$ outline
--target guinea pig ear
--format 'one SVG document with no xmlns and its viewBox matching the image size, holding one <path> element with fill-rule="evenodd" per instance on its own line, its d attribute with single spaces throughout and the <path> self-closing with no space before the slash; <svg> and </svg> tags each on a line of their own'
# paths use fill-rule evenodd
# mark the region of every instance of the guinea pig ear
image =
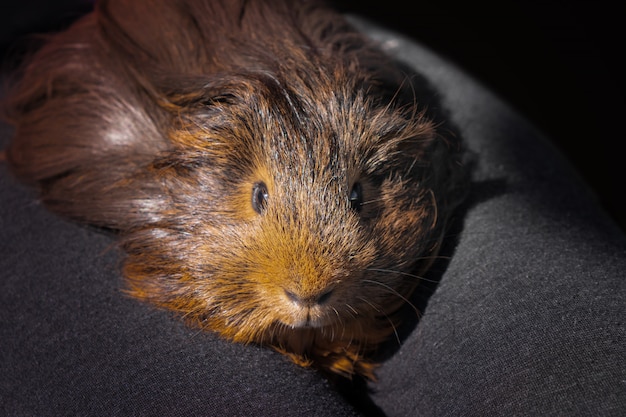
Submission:
<svg viewBox="0 0 626 417">
<path fill-rule="evenodd" d="M 245 89 L 246 79 L 234 74 L 225 75 L 197 76 L 186 76 L 177 74 L 173 77 L 160 77 L 152 83 L 158 92 L 155 96 L 160 105 L 171 113 L 178 114 L 188 111 L 193 112 L 208 106 L 240 103 L 242 96 L 250 95 L 249 88 Z"/>
</svg>

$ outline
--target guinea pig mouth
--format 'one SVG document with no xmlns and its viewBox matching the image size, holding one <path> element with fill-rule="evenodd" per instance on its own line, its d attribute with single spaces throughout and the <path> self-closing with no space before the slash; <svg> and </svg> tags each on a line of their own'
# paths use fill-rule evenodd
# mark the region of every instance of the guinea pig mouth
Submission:
<svg viewBox="0 0 626 417">
<path fill-rule="evenodd" d="M 295 323 L 293 323 L 288 326 L 292 328 L 292 329 L 315 328 L 320 328 L 325 326 L 325 323 L 321 323 L 320 321 L 316 320 L 305 320 L 307 321 L 302 321 Z"/>
<path fill-rule="evenodd" d="M 308 328 L 319 328 L 331 325 L 333 320 L 338 314 L 329 301 L 332 291 L 328 291 L 320 295 L 305 297 L 299 296 L 289 291 L 285 290 L 276 306 L 280 306 L 277 312 L 278 321 L 284 325 L 293 329 Z"/>
<path fill-rule="evenodd" d="M 324 314 L 320 309 L 313 307 L 299 307 L 292 310 L 288 315 L 289 319 L 285 320 L 281 319 L 279 321 L 283 324 L 293 329 L 312 328 L 319 328 L 331 325 L 328 314 Z"/>
</svg>

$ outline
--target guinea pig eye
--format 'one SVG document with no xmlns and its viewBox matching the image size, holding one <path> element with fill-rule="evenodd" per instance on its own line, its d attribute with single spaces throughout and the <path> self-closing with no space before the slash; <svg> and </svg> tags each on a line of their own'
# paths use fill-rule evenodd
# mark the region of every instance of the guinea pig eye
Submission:
<svg viewBox="0 0 626 417">
<path fill-rule="evenodd" d="M 362 208 L 363 202 L 363 197 L 362 188 L 361 184 L 357 182 L 353 186 L 349 196 L 349 201 L 352 209 L 358 212 L 360 212 Z"/>
<path fill-rule="evenodd" d="M 262 182 L 258 182 L 254 184 L 252 192 L 252 207 L 257 213 L 262 214 L 266 207 L 269 196 L 267 186 Z"/>
</svg>

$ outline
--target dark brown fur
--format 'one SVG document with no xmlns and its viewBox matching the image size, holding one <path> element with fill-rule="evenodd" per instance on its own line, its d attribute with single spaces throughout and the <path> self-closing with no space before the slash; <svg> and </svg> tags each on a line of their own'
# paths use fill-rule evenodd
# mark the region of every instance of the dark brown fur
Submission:
<svg viewBox="0 0 626 417">
<path fill-rule="evenodd" d="M 124 270 L 131 295 L 178 312 L 197 325 L 238 342 L 269 344 L 298 362 L 345 375 L 373 375 L 368 357 L 394 330 L 396 312 L 417 285 L 418 275 L 433 260 L 450 211 L 456 202 L 451 191 L 459 168 L 455 145 L 439 136 L 435 125 L 422 114 L 407 77 L 389 59 L 334 12 L 309 1 L 267 0 L 102 0 L 95 11 L 49 41 L 26 66 L 7 107 L 17 135 L 6 153 L 13 172 L 24 181 L 38 186 L 46 207 L 66 217 L 118 230 L 126 256 Z M 251 204 L 254 184 L 265 182 L 269 196 L 260 213 Z M 363 206 L 350 205 L 349 197 L 355 183 L 362 185 Z"/>
</svg>

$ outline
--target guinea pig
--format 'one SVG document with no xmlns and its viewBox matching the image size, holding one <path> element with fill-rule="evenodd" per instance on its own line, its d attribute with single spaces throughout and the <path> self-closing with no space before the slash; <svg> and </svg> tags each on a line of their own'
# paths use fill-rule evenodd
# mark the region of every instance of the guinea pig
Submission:
<svg viewBox="0 0 626 417">
<path fill-rule="evenodd" d="M 129 295 L 174 311 L 190 323 L 235 342 L 269 345 L 299 364 L 334 374 L 374 378 L 376 348 L 392 335 L 399 321 L 398 313 L 437 254 L 450 214 L 457 204 L 460 145 L 428 117 L 414 90 L 411 77 L 375 43 L 353 28 L 341 14 L 312 0 L 99 0 L 92 11 L 64 31 L 51 36 L 22 66 L 6 104 L 6 114 L 16 133 L 5 154 L 14 176 L 37 188 L 42 202 L 51 210 L 70 219 L 116 231 L 124 256 L 123 271 Z"/>
</svg>

